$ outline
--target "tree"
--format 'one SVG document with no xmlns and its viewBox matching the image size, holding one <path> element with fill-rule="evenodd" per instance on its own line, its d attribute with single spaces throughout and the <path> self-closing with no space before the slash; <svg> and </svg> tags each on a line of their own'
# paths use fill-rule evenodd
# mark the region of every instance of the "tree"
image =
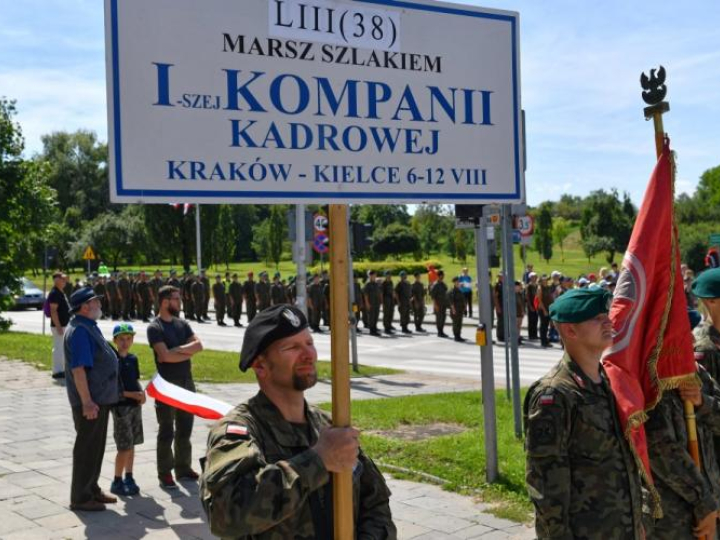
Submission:
<svg viewBox="0 0 720 540">
<path fill-rule="evenodd" d="M 590 258 L 589 251 L 599 250 L 606 252 L 606 259 L 608 263 L 612 263 L 616 253 L 625 251 L 631 235 L 633 220 L 628 215 L 629 210 L 624 210 L 616 189 L 608 193 L 602 190 L 593 191 L 587 198 L 581 221 L 581 233 L 584 249 Z"/>
<path fill-rule="evenodd" d="M 569 222 L 564 217 L 556 217 L 553 221 L 552 236 L 555 244 L 558 244 L 561 250 L 561 259 L 563 263 L 565 262 L 564 255 L 564 243 L 571 231 Z"/>
<path fill-rule="evenodd" d="M 87 246 L 92 246 L 97 256 L 116 269 L 122 262 L 137 260 L 137 246 L 145 245 L 145 231 L 142 214 L 137 206 L 127 205 L 121 214 L 108 213 L 100 216 L 88 224 L 83 234 L 73 245 L 72 254 L 75 259 L 80 259 Z"/>
<path fill-rule="evenodd" d="M 581 219 L 583 206 L 583 200 L 580 196 L 576 196 L 565 194 L 561 196 L 559 201 L 554 204 L 553 212 L 555 216 L 564 218 L 569 221 L 577 221 Z"/>
<path fill-rule="evenodd" d="M 173 266 L 181 263 L 184 270 L 189 270 L 191 266 L 191 254 L 195 244 L 194 235 L 195 237 L 194 217 L 191 211 L 185 216 L 183 205 L 158 204 L 142 205 L 142 212 L 144 225 L 147 235 L 146 249 L 151 250 L 159 255 L 161 259 L 169 258 Z"/>
<path fill-rule="evenodd" d="M 429 258 L 431 254 L 440 251 L 445 239 L 452 217 L 448 216 L 441 205 L 433 204 L 419 205 L 411 221 L 411 225 L 419 240 L 420 250 L 424 256 Z"/>
<path fill-rule="evenodd" d="M 12 119 L 16 114 L 15 102 L 4 98 L 0 98 L 0 202 L 0 282 L 0 288 L 7 287 L 9 291 L 16 292 L 20 289 L 18 278 L 22 268 L 23 259 L 29 248 L 27 242 L 43 238 L 52 217 L 56 193 L 49 185 L 46 169 L 37 161 L 25 161 L 22 157 L 24 142 L 20 125 Z M 6 310 L 12 302 L 12 295 L 0 295 L 0 311 Z M 6 330 L 11 322 L 0 317 L 0 330 Z"/>
<path fill-rule="evenodd" d="M 552 203 L 548 202 L 544 202 L 538 207 L 535 223 L 534 242 L 535 248 L 543 259 L 548 263 L 552 257 L 553 252 L 552 248 L 553 244 L 552 240 L 553 230 Z"/>
<path fill-rule="evenodd" d="M 707 170 L 701 175 L 695 196 L 705 204 L 711 207 L 717 208 L 720 207 L 720 166 L 718 166 Z"/>
<path fill-rule="evenodd" d="M 236 237 L 235 232 L 233 211 L 231 205 L 221 205 L 219 209 L 218 222 L 215 238 L 215 244 L 218 249 L 220 261 L 224 263 L 226 270 L 229 269 L 229 264 L 234 256 L 236 244 Z"/>
<path fill-rule="evenodd" d="M 458 260 L 464 263 L 467 263 L 467 256 L 471 246 L 471 236 L 468 230 L 464 229 L 455 229 L 453 236 L 455 247 L 455 255 Z"/>
<path fill-rule="evenodd" d="M 405 225 L 410 225 L 410 218 L 406 205 L 355 205 L 351 207 L 351 221 L 371 224 L 373 231 L 377 231 L 394 223 Z"/>
<path fill-rule="evenodd" d="M 414 253 L 420 249 L 419 239 L 413 230 L 408 226 L 394 223 L 376 232 L 373 237 L 372 249 L 375 254 L 382 257 L 393 256 L 397 258 L 404 254 Z"/>
<path fill-rule="evenodd" d="M 265 219 L 258 224 L 252 227 L 252 247 L 255 252 L 264 262 L 266 266 L 269 266 L 270 258 L 270 223 L 269 219 Z"/>
<path fill-rule="evenodd" d="M 278 270 L 283 250 L 283 246 L 287 236 L 287 223 L 286 216 L 287 210 L 284 205 L 274 205 L 271 207 L 268 229 L 268 239 L 269 259 L 275 263 L 276 270 Z"/>
</svg>

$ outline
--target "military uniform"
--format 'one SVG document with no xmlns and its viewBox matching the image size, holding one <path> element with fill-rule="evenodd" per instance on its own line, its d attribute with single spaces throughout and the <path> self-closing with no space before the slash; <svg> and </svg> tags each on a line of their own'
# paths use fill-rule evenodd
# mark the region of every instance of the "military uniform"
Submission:
<svg viewBox="0 0 720 540">
<path fill-rule="evenodd" d="M 230 313 L 235 326 L 241 326 L 240 319 L 242 313 L 243 293 L 243 289 L 242 284 L 235 280 L 230 285 L 229 289 L 230 309 Z"/>
<path fill-rule="evenodd" d="M 118 284 L 114 276 L 111 276 L 109 280 L 106 283 L 107 298 L 109 314 L 113 320 L 117 320 L 120 316 L 120 299 L 118 293 Z"/>
<path fill-rule="evenodd" d="M 226 296 L 224 284 L 220 281 L 216 281 L 212 288 L 213 297 L 214 299 L 214 306 L 217 324 L 221 326 L 226 326 L 224 321 L 226 306 Z"/>
<path fill-rule="evenodd" d="M 710 375 L 716 382 L 720 381 L 720 333 L 708 320 L 694 330 L 695 346 L 695 358 L 698 363 L 705 368 Z M 714 440 L 715 453 L 720 465 L 720 436 L 716 436 Z"/>
<path fill-rule="evenodd" d="M 132 292 L 130 282 L 126 276 L 121 276 L 118 282 L 118 286 L 120 306 L 119 312 L 123 320 L 130 320 L 131 298 Z"/>
<path fill-rule="evenodd" d="M 363 294 L 366 307 L 369 327 L 371 335 L 378 335 L 377 323 L 378 323 L 381 300 L 381 292 L 379 284 L 374 280 L 368 280 L 363 289 Z"/>
<path fill-rule="evenodd" d="M 401 329 L 403 333 L 411 333 L 408 327 L 410 322 L 410 314 L 412 294 L 412 286 L 401 273 L 401 279 L 395 287 L 395 295 L 397 300 Z"/>
<path fill-rule="evenodd" d="M 259 311 L 262 311 L 271 305 L 270 284 L 262 276 L 260 281 L 256 283 L 255 288 L 255 292 Z"/>
<path fill-rule="evenodd" d="M 623 435 L 616 411 L 615 401 L 608 381 L 600 366 L 602 382 L 596 385 L 567 354 L 554 369 L 529 388 L 524 404 L 524 419 L 527 457 L 526 478 L 529 493 L 536 510 L 536 530 L 538 538 L 619 539 L 642 539 L 642 498 L 640 477 L 633 457 Z"/>
<path fill-rule="evenodd" d="M 257 302 L 255 290 L 255 282 L 250 278 L 243 283 L 243 291 L 248 319 L 248 322 L 252 321 L 255 316 L 257 312 Z"/>
<path fill-rule="evenodd" d="M 456 341 L 462 341 L 462 336 L 461 335 L 464 312 L 466 304 L 465 296 L 462 289 L 454 286 L 448 294 L 448 302 L 450 309 L 452 324 L 453 334 Z"/>
<path fill-rule="evenodd" d="M 148 322 L 151 314 L 152 305 L 150 285 L 148 281 L 143 277 L 138 281 L 137 288 L 137 295 L 139 300 L 138 307 L 138 313 L 144 322 Z"/>
<path fill-rule="evenodd" d="M 98 279 L 93 288 L 96 295 L 101 296 L 102 316 L 103 319 L 107 318 L 109 314 L 109 305 L 107 297 L 107 292 L 106 285 L 102 279 Z"/>
<path fill-rule="evenodd" d="M 320 282 L 313 282 L 308 288 L 307 292 L 309 301 L 309 320 L 310 328 L 316 332 L 320 332 L 320 323 L 323 305 L 325 301 L 323 286 Z"/>
<path fill-rule="evenodd" d="M 448 289 L 446 284 L 442 281 L 437 280 L 432 286 L 430 290 L 430 295 L 434 304 L 434 310 L 436 318 L 436 324 L 438 336 L 445 337 L 444 328 L 446 318 L 447 302 L 447 297 Z"/>
<path fill-rule="evenodd" d="M 319 540 L 333 538 L 333 506 L 330 476 L 318 454 L 310 448 L 317 442 L 320 429 L 332 424 L 326 413 L 306 404 L 306 425 L 287 422 L 276 406 L 260 391 L 255 397 L 237 407 L 212 427 L 208 437 L 208 450 L 204 460 L 200 491 L 201 501 L 207 515 L 212 533 L 223 538 L 263 540 Z M 389 507 L 390 492 L 374 463 L 361 450 L 353 475 L 353 502 L 356 538 L 370 540 L 395 539 L 397 535 Z"/>
<path fill-rule="evenodd" d="M 200 277 L 197 279 L 192 281 L 191 286 L 191 292 L 193 305 L 195 309 L 195 319 L 199 322 L 203 322 L 204 318 L 202 312 L 204 308 L 205 298 L 205 287 Z"/>
<path fill-rule="evenodd" d="M 702 468 L 698 469 L 688 451 L 688 441 L 683 402 L 677 391 L 665 391 L 661 400 L 653 410 L 648 413 L 649 418 L 645 425 L 651 468 L 655 486 L 661 496 L 663 517 L 655 523 L 652 538 L 674 540 L 696 538 L 692 533 L 694 525 L 709 513 L 720 509 L 720 476 L 712 434 L 720 435 L 720 389 L 704 368 L 700 367 L 698 373 L 702 382 L 703 403 L 696 411 L 697 432 Z"/>
<path fill-rule="evenodd" d="M 426 307 L 425 303 L 426 293 L 426 289 L 422 282 L 416 280 L 411 287 L 413 317 L 415 326 L 417 331 L 423 331 L 422 326 L 424 319 Z"/>
<path fill-rule="evenodd" d="M 531 281 L 525 288 L 525 293 L 527 309 L 528 323 L 528 338 L 535 341 L 538 337 L 538 312 L 535 306 L 535 302 L 538 291 L 538 284 Z"/>
<path fill-rule="evenodd" d="M 288 300 L 286 292 L 285 287 L 278 279 L 272 284 L 270 293 L 271 299 L 271 304 L 274 305 L 288 303 Z"/>
<path fill-rule="evenodd" d="M 150 280 L 150 288 L 152 296 L 153 310 L 154 315 L 158 317 L 159 311 L 159 289 L 164 286 L 164 282 L 162 278 L 157 276 Z"/>
<path fill-rule="evenodd" d="M 383 325 L 386 333 L 392 333 L 393 329 L 394 308 L 395 304 L 394 287 L 393 283 L 388 274 L 381 284 L 382 301 L 383 315 Z"/>
<path fill-rule="evenodd" d="M 190 275 L 186 275 L 182 282 L 183 300 L 183 311 L 186 320 L 196 319 L 196 312 L 192 289 L 195 282 L 194 276 Z"/>
<path fill-rule="evenodd" d="M 202 311 L 199 315 L 206 320 L 210 320 L 208 313 L 211 288 L 209 278 L 203 274 L 200 278 L 200 280 L 203 286 L 203 294 Z"/>
</svg>

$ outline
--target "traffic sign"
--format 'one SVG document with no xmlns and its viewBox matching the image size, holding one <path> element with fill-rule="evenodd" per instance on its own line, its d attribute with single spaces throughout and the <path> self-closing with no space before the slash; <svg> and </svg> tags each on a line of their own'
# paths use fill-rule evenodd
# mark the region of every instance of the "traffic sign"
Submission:
<svg viewBox="0 0 720 540">
<path fill-rule="evenodd" d="M 720 233 L 715 233 L 710 235 L 709 240 L 710 245 L 720 246 Z"/>
<path fill-rule="evenodd" d="M 85 260 L 95 260 L 96 258 L 95 254 L 91 247 L 92 246 L 88 246 L 85 251 L 82 257 L 84 261 Z"/>
<path fill-rule="evenodd" d="M 324 215 L 319 213 L 314 215 L 313 220 L 313 226 L 315 231 L 321 233 L 327 231 L 328 225 L 328 218 Z"/>
<path fill-rule="evenodd" d="M 512 232 L 512 240 L 513 244 L 517 244 L 521 243 L 522 236 L 520 231 L 516 229 L 515 228 Z"/>
<path fill-rule="evenodd" d="M 316 234 L 313 243 L 313 250 L 320 254 L 324 254 L 328 253 L 329 249 L 329 240 L 328 236 L 322 233 Z"/>
<path fill-rule="evenodd" d="M 513 12 L 431 0 L 396 1 L 260 0 L 105 0 L 106 26 L 110 189 L 112 202 L 219 204 L 294 203 L 465 203 L 520 202 L 523 198 L 524 182 L 519 15 Z"/>
<path fill-rule="evenodd" d="M 515 227 L 520 233 L 524 237 L 528 237 L 533 235 L 534 229 L 534 221 L 533 217 L 529 215 L 523 216 L 517 216 L 515 220 Z"/>
</svg>

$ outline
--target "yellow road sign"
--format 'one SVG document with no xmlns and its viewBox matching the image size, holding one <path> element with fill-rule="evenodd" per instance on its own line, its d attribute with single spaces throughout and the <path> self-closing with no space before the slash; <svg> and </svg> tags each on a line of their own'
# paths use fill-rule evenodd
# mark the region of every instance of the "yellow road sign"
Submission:
<svg viewBox="0 0 720 540">
<path fill-rule="evenodd" d="M 95 254 L 91 247 L 92 246 L 88 246 L 85 251 L 83 255 L 83 260 L 95 260 L 96 258 Z"/>
</svg>

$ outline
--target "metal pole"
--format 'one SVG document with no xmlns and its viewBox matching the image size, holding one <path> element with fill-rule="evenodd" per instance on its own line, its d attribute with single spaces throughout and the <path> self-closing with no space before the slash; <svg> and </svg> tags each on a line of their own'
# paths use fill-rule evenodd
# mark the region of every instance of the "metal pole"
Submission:
<svg viewBox="0 0 720 540">
<path fill-rule="evenodd" d="M 295 284 L 296 284 L 296 305 L 307 317 L 307 302 L 306 257 L 305 220 L 305 204 L 298 204 L 295 209 L 296 231 L 296 262 L 297 272 Z"/>
<path fill-rule="evenodd" d="M 505 278 L 506 283 L 503 289 L 504 293 L 508 298 L 508 319 L 510 323 L 506 329 L 505 337 L 509 342 L 511 361 L 512 398 L 515 434 L 518 439 L 522 437 L 522 426 L 520 393 L 518 342 L 518 335 L 516 321 L 516 311 L 514 281 L 514 256 L 512 238 L 512 206 L 506 203 L 503 207 L 503 221 L 504 235 L 506 240 L 504 257 L 507 262 L 505 266 L 506 273 Z"/>
<path fill-rule="evenodd" d="M 484 216 L 479 219 L 479 227 L 475 230 L 476 250 L 476 270 L 478 278 L 478 312 L 479 322 L 484 325 L 487 334 L 485 345 L 480 347 L 481 357 L 481 383 L 483 402 L 484 435 L 486 463 L 486 478 L 488 482 L 495 482 L 499 475 L 498 464 L 496 418 L 495 393 L 492 336 L 491 337 L 492 305 L 492 299 L 486 296 L 490 290 L 487 232 L 487 225 Z"/>
<path fill-rule="evenodd" d="M 201 233 L 200 210 L 200 205 L 196 203 L 196 242 L 197 264 L 197 270 L 199 275 L 202 268 L 201 259 Z"/>
<path fill-rule="evenodd" d="M 502 322 L 504 330 L 504 343 L 505 363 L 506 385 L 506 397 L 509 402 L 511 399 L 510 358 L 508 329 L 509 325 L 508 315 L 509 313 L 508 300 L 508 296 L 505 292 L 507 288 L 507 269 L 506 245 L 507 239 L 504 233 L 504 217 L 501 223 L 501 249 L 502 253 L 501 272 L 504 277 L 505 286 L 503 286 L 503 295 L 499 300 L 502 306 Z"/>
<path fill-rule="evenodd" d="M 353 306 L 355 302 L 354 276 L 352 250 L 352 244 L 348 241 L 348 283 L 349 305 L 349 321 L 352 367 L 354 372 L 359 372 L 357 341 L 357 316 L 353 310 Z M 350 231 L 349 227 L 350 213 L 350 205 L 348 205 L 348 231 Z"/>
<path fill-rule="evenodd" d="M 47 244 L 45 244 L 44 249 L 43 274 L 43 298 L 46 299 L 47 293 L 47 267 L 48 253 Z M 45 335 L 46 331 L 46 318 L 43 309 L 42 320 L 42 335 Z"/>
</svg>

